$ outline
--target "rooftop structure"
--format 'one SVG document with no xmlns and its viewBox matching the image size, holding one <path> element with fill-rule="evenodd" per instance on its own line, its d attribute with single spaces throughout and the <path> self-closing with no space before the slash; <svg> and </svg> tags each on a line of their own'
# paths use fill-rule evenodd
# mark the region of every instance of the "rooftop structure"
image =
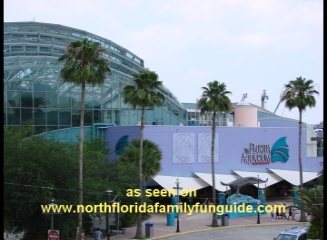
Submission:
<svg viewBox="0 0 327 240">
<path fill-rule="evenodd" d="M 87 86 L 85 101 L 85 126 L 90 126 L 95 123 L 108 123 L 118 125 L 135 125 L 140 121 L 141 112 L 124 103 L 120 92 L 124 86 L 131 83 L 132 75 L 144 67 L 144 61 L 132 52 L 109 40 L 85 31 L 57 24 L 34 22 L 6 22 L 4 26 L 4 124 L 14 126 L 28 125 L 34 127 L 34 132 L 38 133 L 79 126 L 80 106 L 81 99 L 80 92 L 80 86 L 68 83 L 62 83 L 59 78 L 59 72 L 63 65 L 57 63 L 57 58 L 63 54 L 68 43 L 85 38 L 98 42 L 106 49 L 105 56 L 109 59 L 112 74 L 106 78 L 104 85 L 100 87 Z M 186 124 L 186 109 L 164 85 L 160 90 L 165 95 L 166 100 L 163 106 L 159 108 L 147 109 L 145 121 L 149 124 L 172 125 Z"/>
</svg>

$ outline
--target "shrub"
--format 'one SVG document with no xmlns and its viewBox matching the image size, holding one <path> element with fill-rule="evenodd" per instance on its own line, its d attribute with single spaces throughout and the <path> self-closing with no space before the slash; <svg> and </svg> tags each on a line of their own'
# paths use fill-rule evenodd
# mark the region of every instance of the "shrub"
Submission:
<svg viewBox="0 0 327 240">
<path fill-rule="evenodd" d="M 310 239 L 324 239 L 323 236 L 323 227 L 320 221 L 318 220 L 314 220 L 312 221 L 307 234 L 307 238 Z"/>
</svg>

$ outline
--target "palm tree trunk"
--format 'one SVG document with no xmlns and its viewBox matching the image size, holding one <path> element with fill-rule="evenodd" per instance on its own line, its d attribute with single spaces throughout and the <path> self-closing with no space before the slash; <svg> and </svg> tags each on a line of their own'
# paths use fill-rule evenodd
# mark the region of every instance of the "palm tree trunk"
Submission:
<svg viewBox="0 0 327 240">
<path fill-rule="evenodd" d="M 139 166 L 139 187 L 141 195 L 140 194 L 139 205 L 140 207 L 143 203 L 143 178 L 142 174 L 143 156 L 143 145 L 144 127 L 145 111 L 145 107 L 142 107 L 141 125 L 140 130 L 140 147 Z M 135 239 L 141 239 L 143 238 L 142 229 L 142 213 L 138 211 L 137 225 Z"/>
<path fill-rule="evenodd" d="M 79 151 L 79 199 L 78 204 L 81 205 L 83 204 L 83 151 L 84 131 L 84 112 L 85 92 L 85 81 L 82 81 L 81 100 L 81 105 L 80 122 Z M 78 228 L 79 226 L 78 234 L 79 234 L 78 238 L 79 240 L 81 236 L 80 234 L 82 230 L 82 212 L 78 212 Z"/>
<path fill-rule="evenodd" d="M 211 153 L 211 161 L 212 179 L 212 196 L 213 204 L 216 210 L 217 201 L 216 198 L 216 191 L 215 178 L 214 159 L 215 140 L 216 124 L 216 112 L 213 112 L 213 117 L 212 130 L 212 134 Z M 218 226 L 217 215 L 215 211 L 214 211 L 212 215 L 212 223 L 211 225 L 215 227 Z"/>
<path fill-rule="evenodd" d="M 300 189 L 303 189 L 303 177 L 302 160 L 302 110 L 299 110 L 299 162 L 300 180 Z M 300 217 L 300 222 L 306 222 L 306 216 L 303 208 L 301 206 Z"/>
</svg>

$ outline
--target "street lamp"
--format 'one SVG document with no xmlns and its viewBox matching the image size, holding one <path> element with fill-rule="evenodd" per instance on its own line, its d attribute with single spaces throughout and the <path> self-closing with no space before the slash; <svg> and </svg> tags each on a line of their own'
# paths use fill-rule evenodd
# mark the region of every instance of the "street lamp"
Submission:
<svg viewBox="0 0 327 240">
<path fill-rule="evenodd" d="M 118 232 L 120 223 L 120 218 L 119 220 L 120 215 L 120 211 L 118 211 L 118 216 L 117 229 L 117 234 L 118 236 Z M 117 202 L 121 203 L 121 202 L 120 198 Z"/>
<path fill-rule="evenodd" d="M 49 208 L 51 209 L 51 226 L 50 230 L 53 230 L 53 217 L 54 211 L 53 206 L 54 206 L 57 204 L 54 203 L 54 199 L 51 199 L 51 203 L 47 205 L 51 205 L 53 207 Z"/>
<path fill-rule="evenodd" d="M 179 187 L 179 185 L 181 182 L 180 183 L 178 177 L 176 182 L 175 182 L 177 186 L 178 187 L 174 187 L 174 189 L 177 189 L 177 228 L 176 232 L 180 232 L 179 225 L 179 209 L 178 211 L 179 207 L 179 189 L 182 189 L 182 187 Z"/>
<path fill-rule="evenodd" d="M 259 209 L 260 205 L 259 190 L 259 174 L 257 179 L 258 187 L 258 195 L 257 210 L 257 224 L 260 224 L 260 216 Z"/>
<path fill-rule="evenodd" d="M 107 239 L 110 240 L 110 231 L 109 216 L 109 212 L 107 212 Z M 110 193 L 114 192 L 111 190 L 106 190 L 106 192 L 108 195 L 108 206 L 110 203 Z"/>
</svg>

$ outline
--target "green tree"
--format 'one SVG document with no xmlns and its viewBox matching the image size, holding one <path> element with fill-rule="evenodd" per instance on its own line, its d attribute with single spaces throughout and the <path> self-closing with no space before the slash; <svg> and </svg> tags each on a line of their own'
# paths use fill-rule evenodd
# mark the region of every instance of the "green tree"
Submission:
<svg viewBox="0 0 327 240">
<path fill-rule="evenodd" d="M 130 104 L 135 108 L 140 107 L 142 112 L 141 116 L 140 137 L 140 145 L 139 168 L 139 188 L 142 193 L 143 175 L 142 177 L 143 157 L 143 138 L 144 133 L 145 111 L 146 107 L 152 107 L 156 106 L 158 107 L 162 105 L 165 99 L 164 95 L 160 92 L 159 88 L 162 86 L 162 82 L 158 80 L 158 76 L 155 72 L 148 69 L 141 69 L 138 73 L 133 75 L 133 84 L 127 85 L 123 88 L 123 92 L 124 102 Z M 140 240 L 143 236 L 142 231 L 142 213 L 138 213 L 137 225 L 135 238 Z M 142 195 L 140 198 L 140 204 L 142 204 Z"/>
<path fill-rule="evenodd" d="M 133 189 L 137 188 L 137 183 L 136 186 L 134 181 L 138 176 L 138 166 L 140 147 L 140 139 L 135 139 L 128 144 L 125 148 L 123 153 L 119 157 L 117 161 L 119 167 L 119 171 L 120 181 L 125 178 L 129 178 L 124 180 L 125 184 L 129 184 L 124 187 L 126 193 L 126 189 Z M 161 167 L 160 162 L 162 158 L 162 152 L 158 145 L 149 140 L 144 139 L 143 146 L 143 158 L 142 175 L 145 180 L 150 180 L 151 177 L 156 175 L 160 171 Z M 137 221 L 137 214 L 134 212 L 130 213 L 125 213 L 123 217 L 123 222 L 122 224 L 126 227 L 136 223 Z M 125 197 L 121 198 L 128 204 L 132 203 L 133 204 L 139 200 L 135 197 L 128 197 L 128 199 Z M 143 195 L 143 200 L 149 203 L 152 201 L 148 198 Z M 142 219 L 147 216 L 144 213 Z"/>
<path fill-rule="evenodd" d="M 24 233 L 23 239 L 44 239 L 50 226 L 50 215 L 42 214 L 40 204 L 49 204 L 51 199 L 64 203 L 72 201 L 70 189 L 77 189 L 77 184 L 70 177 L 74 170 L 77 170 L 76 164 L 69 160 L 73 156 L 71 151 L 74 147 L 69 144 L 54 143 L 50 140 L 45 139 L 41 137 L 33 137 L 25 138 L 18 127 L 16 131 L 5 129 L 4 134 L 4 211 L 5 231 L 13 233 Z M 70 222 L 77 224 L 73 215 L 67 214 L 63 219 L 60 215 L 61 221 L 55 222 L 54 226 L 62 228 L 61 232 L 64 238 L 69 236 L 71 228 Z M 68 191 L 62 191 L 59 189 L 65 189 Z M 56 221 L 59 216 L 55 216 Z"/>
<path fill-rule="evenodd" d="M 162 152 L 158 145 L 149 140 L 144 139 L 143 144 L 143 148 L 142 175 L 145 180 L 150 180 L 150 178 L 156 175 L 160 171 L 161 167 L 160 161 L 162 158 Z M 140 139 L 135 139 L 128 144 L 125 148 L 123 153 L 120 155 L 119 160 L 126 166 L 132 164 L 137 167 L 139 159 L 140 151 Z"/>
<path fill-rule="evenodd" d="M 231 108 L 231 102 L 227 95 L 232 93 L 226 90 L 226 85 L 215 80 L 215 81 L 207 83 L 207 87 L 202 87 L 203 92 L 201 98 L 197 101 L 197 106 L 200 110 L 201 114 L 208 112 L 212 112 L 212 129 L 211 152 L 211 161 L 212 183 L 212 199 L 215 206 L 217 205 L 216 194 L 215 174 L 214 161 L 215 140 L 216 128 L 216 118 L 217 112 L 228 112 Z M 217 216 L 216 213 L 213 213 L 212 218 L 212 226 L 218 226 Z"/>
<path fill-rule="evenodd" d="M 299 158 L 300 185 L 301 190 L 303 187 L 303 180 L 302 157 L 302 115 L 304 111 L 305 111 L 307 107 L 311 108 L 316 106 L 316 101 L 314 95 L 320 93 L 314 89 L 313 80 L 307 80 L 299 76 L 296 80 L 292 80 L 284 86 L 285 88 L 284 92 L 281 97 L 281 101 L 285 102 L 285 106 L 290 110 L 297 108 L 299 112 L 299 146 L 298 150 Z M 305 213 L 302 209 L 301 212 L 300 221 L 302 222 L 306 221 Z"/>
<path fill-rule="evenodd" d="M 311 213 L 312 220 L 311 221 L 311 225 L 308 232 L 309 237 L 313 239 L 324 239 L 323 236 L 323 223 L 324 213 L 323 209 L 324 197 L 323 186 L 318 186 L 317 188 L 313 188 L 307 189 L 305 188 L 296 190 L 299 195 L 299 199 L 298 202 L 302 209 L 306 212 Z"/>
<path fill-rule="evenodd" d="M 24 233 L 23 239 L 32 239 L 37 240 L 47 238 L 47 231 L 50 226 L 50 215 L 42 213 L 40 205 L 46 205 L 50 203 L 51 199 L 54 199 L 56 204 L 61 204 L 76 205 L 76 195 L 79 191 L 78 179 L 75 177 L 78 170 L 77 162 L 75 157 L 79 150 L 77 143 L 58 142 L 53 139 L 47 139 L 40 136 L 27 137 L 30 131 L 23 128 L 11 128 L 4 128 L 4 227 L 6 232 L 11 233 Z M 103 191 L 110 183 L 107 177 L 110 173 L 109 163 L 106 156 L 108 149 L 104 147 L 107 144 L 97 138 L 94 142 L 85 142 L 85 181 L 85 200 L 86 204 L 98 204 L 103 198 Z M 71 239 L 76 233 L 76 226 L 77 222 L 76 213 L 65 213 L 58 215 L 54 215 L 54 227 L 60 229 L 61 239 Z M 83 219 L 83 227 L 86 231 L 92 224 L 89 214 L 84 214 Z"/>
<path fill-rule="evenodd" d="M 58 58 L 58 62 L 64 62 L 64 66 L 60 71 L 60 77 L 64 80 L 62 81 L 77 84 L 81 84 L 81 105 L 80 124 L 79 147 L 79 185 L 80 189 L 79 194 L 79 204 L 83 205 L 83 142 L 84 120 L 85 90 L 86 84 L 91 84 L 92 86 L 101 85 L 105 82 L 106 74 L 111 73 L 108 59 L 104 58 L 103 54 L 105 50 L 100 44 L 99 42 L 94 42 L 85 38 L 85 39 L 72 42 L 67 45 L 65 52 L 62 56 Z M 78 225 L 80 231 L 82 228 L 82 213 L 78 213 Z"/>
</svg>

